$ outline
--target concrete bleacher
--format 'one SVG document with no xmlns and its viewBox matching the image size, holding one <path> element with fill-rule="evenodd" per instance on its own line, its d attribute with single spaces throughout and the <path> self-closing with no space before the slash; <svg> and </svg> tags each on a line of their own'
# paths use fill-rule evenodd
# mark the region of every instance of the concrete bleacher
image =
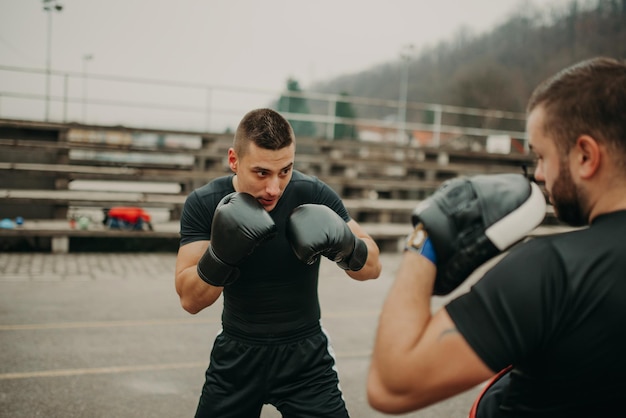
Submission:
<svg viewBox="0 0 626 418">
<path fill-rule="evenodd" d="M 189 192 L 216 177 L 230 173 L 225 155 L 232 142 L 232 134 L 209 134 L 205 133 L 135 130 L 130 128 L 30 122 L 0 119 L 0 218 L 24 217 L 24 225 L 11 229 L 0 229 L 0 237 L 5 248 L 18 239 L 30 240 L 33 246 L 58 252 L 69 251 L 73 238 L 164 239 L 177 240 L 179 218 L 185 199 Z M 418 202 L 433 192 L 443 181 L 457 176 L 493 173 L 522 172 L 522 167 L 532 165 L 531 156 L 524 154 L 501 154 L 421 148 L 404 145 L 297 138 L 296 168 L 308 174 L 315 175 L 334 188 L 343 199 L 352 217 L 362 224 L 384 250 L 396 250 L 401 239 L 408 233 L 411 212 Z M 136 206 L 166 214 L 154 222 L 154 231 L 122 231 L 105 229 L 96 215 L 101 209 L 114 206 Z M 88 229 L 71 228 L 69 220 L 87 212 L 92 219 Z"/>
</svg>

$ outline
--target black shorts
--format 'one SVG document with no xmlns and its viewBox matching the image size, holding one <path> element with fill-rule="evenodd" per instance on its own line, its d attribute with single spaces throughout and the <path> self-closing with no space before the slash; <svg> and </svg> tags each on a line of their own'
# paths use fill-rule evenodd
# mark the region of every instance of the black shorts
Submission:
<svg viewBox="0 0 626 418">
<path fill-rule="evenodd" d="M 289 338 L 259 340 L 223 332 L 217 336 L 211 353 L 210 364 L 206 372 L 206 379 L 199 402 L 195 418 L 248 418 L 259 417 L 263 404 L 271 404 L 286 418 L 345 418 L 349 417 L 340 388 L 333 352 L 327 335 L 318 324 L 316 327 Z"/>
</svg>

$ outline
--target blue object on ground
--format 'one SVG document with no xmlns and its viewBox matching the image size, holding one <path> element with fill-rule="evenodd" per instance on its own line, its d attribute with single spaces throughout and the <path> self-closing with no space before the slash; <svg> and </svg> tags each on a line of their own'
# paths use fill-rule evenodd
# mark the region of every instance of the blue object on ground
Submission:
<svg viewBox="0 0 626 418">
<path fill-rule="evenodd" d="M 12 229 L 14 228 L 14 224 L 12 220 L 8 218 L 5 218 L 0 221 L 0 228 L 5 229 Z"/>
</svg>

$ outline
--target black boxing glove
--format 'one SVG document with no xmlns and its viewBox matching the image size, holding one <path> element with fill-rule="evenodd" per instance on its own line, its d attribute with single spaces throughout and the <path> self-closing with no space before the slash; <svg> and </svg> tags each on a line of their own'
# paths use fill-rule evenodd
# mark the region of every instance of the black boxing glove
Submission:
<svg viewBox="0 0 626 418">
<path fill-rule="evenodd" d="M 344 220 L 335 212 L 325 205 L 305 204 L 294 209 L 287 223 L 287 236 L 294 252 L 299 259 L 307 264 L 312 264 L 322 255 L 335 262 L 344 270 L 358 271 L 365 265 L 368 253 L 367 247 L 364 241 L 354 235 Z"/>
<path fill-rule="evenodd" d="M 434 194 L 420 203 L 412 213 L 412 222 L 414 227 L 424 229 L 433 247 L 435 256 L 430 259 L 436 264 L 437 272 L 433 294 L 438 295 L 448 294 L 460 285 L 476 268 L 521 240 L 542 222 L 545 216 L 546 208 L 545 198 L 539 187 L 535 183 L 531 183 L 521 174 L 497 174 L 457 178 L 446 181 Z M 416 233 L 412 233 L 407 241 L 407 248 L 425 243 L 426 239 L 416 239 Z M 425 234 L 417 234 L 422 238 Z"/>
<path fill-rule="evenodd" d="M 198 263 L 197 271 L 201 279 L 214 286 L 225 286 L 235 281 L 239 275 L 238 264 L 260 244 L 276 235 L 276 226 L 272 218 L 258 201 L 251 194 L 234 192 L 224 197 L 217 206 L 212 223 L 211 240 L 209 247 Z"/>
</svg>

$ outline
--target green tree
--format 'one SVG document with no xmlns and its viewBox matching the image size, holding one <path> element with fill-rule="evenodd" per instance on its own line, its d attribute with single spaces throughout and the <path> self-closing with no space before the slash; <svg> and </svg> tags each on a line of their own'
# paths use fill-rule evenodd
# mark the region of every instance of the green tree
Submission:
<svg viewBox="0 0 626 418">
<path fill-rule="evenodd" d="M 334 126 L 333 139 L 340 139 L 344 138 L 351 139 L 358 139 L 358 131 L 356 125 L 353 124 L 337 123 Z M 335 109 L 335 117 L 355 119 L 356 117 L 356 112 L 349 101 L 338 100 Z M 348 97 L 348 93 L 342 91 L 339 96 Z"/>
<path fill-rule="evenodd" d="M 306 99 L 302 97 L 282 94 L 278 102 L 278 111 L 280 112 L 294 114 L 308 114 L 310 113 L 307 101 Z M 315 135 L 315 126 L 312 122 L 303 120 L 297 120 L 292 118 L 288 118 L 296 136 L 306 136 L 311 137 Z M 302 91 L 297 80 L 290 78 L 287 81 L 287 93 L 300 93 Z"/>
</svg>

